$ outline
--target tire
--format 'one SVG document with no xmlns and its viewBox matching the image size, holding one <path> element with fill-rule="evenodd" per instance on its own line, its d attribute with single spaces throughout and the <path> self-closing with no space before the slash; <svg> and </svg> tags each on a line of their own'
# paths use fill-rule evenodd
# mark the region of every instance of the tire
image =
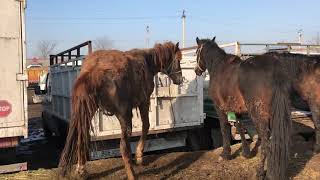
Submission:
<svg viewBox="0 0 320 180">
<path fill-rule="evenodd" d="M 197 151 L 201 150 L 200 143 L 199 143 L 197 135 L 195 135 L 195 134 L 191 132 L 191 133 L 188 134 L 187 143 L 188 148 L 192 151 Z"/>
<path fill-rule="evenodd" d="M 52 137 L 52 132 L 48 126 L 44 117 L 44 115 L 42 112 L 42 123 L 44 132 L 44 136 L 48 138 L 51 137 Z"/>
<path fill-rule="evenodd" d="M 211 136 L 213 143 L 213 148 L 215 149 L 221 147 L 223 145 L 223 141 L 221 132 L 220 128 L 212 128 L 211 131 Z"/>
<path fill-rule="evenodd" d="M 210 129 L 204 128 L 200 128 L 188 131 L 187 144 L 191 151 L 207 150 L 211 148 L 212 146 L 212 140 L 210 134 Z"/>
</svg>

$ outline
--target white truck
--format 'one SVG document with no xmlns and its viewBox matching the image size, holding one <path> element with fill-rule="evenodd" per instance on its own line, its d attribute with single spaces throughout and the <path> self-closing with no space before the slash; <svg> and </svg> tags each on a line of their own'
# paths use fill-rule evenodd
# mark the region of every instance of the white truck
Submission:
<svg viewBox="0 0 320 180">
<path fill-rule="evenodd" d="M 28 136 L 27 96 L 26 81 L 27 81 L 26 68 L 25 32 L 25 6 L 26 4 L 25 0 L 1 0 L 0 3 L 0 68 L 0 78 L 1 76 L 0 85 L 0 156 L 4 157 L 9 148 L 13 148 L 18 145 L 20 139 Z M 27 167 L 27 163 L 15 163 L 7 166 L 5 161 L 1 161 L 0 168 L 0 173 L 3 173 L 21 170 L 25 170 Z"/>
<path fill-rule="evenodd" d="M 205 115 L 203 112 L 203 78 L 196 76 L 193 69 L 195 64 L 182 58 L 181 64 L 184 80 L 183 84 L 178 86 L 173 84 L 166 75 L 158 74 L 155 79 L 155 88 L 151 98 L 151 103 L 149 112 L 150 124 L 150 129 L 148 139 L 146 145 L 146 151 L 152 151 L 185 146 L 188 142 L 196 149 L 198 141 L 194 135 L 198 133 L 189 133 L 203 126 Z M 82 62 L 86 58 L 79 52 L 83 53 L 86 47 L 91 54 L 91 42 L 89 41 L 77 46 L 56 55 L 50 56 L 50 67 L 46 85 L 47 89 L 46 95 L 43 101 L 43 117 L 45 134 L 50 135 L 54 134 L 65 138 L 70 117 L 71 112 L 71 90 L 75 79 L 80 71 Z M 118 145 L 121 131 L 119 123 L 115 116 L 106 116 L 101 111 L 92 119 L 95 133 L 92 136 L 92 142 L 95 142 L 94 149 L 91 154 L 91 159 L 95 159 L 119 155 Z M 136 145 L 137 138 L 142 130 L 139 112 L 133 109 L 133 129 L 132 148 Z"/>
</svg>

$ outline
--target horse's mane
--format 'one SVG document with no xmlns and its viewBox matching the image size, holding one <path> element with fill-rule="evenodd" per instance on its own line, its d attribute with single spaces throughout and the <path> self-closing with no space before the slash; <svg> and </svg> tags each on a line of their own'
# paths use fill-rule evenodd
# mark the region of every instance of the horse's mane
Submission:
<svg viewBox="0 0 320 180">
<path fill-rule="evenodd" d="M 320 68 L 320 56 L 312 55 L 311 56 L 300 54 L 295 54 L 286 52 L 282 53 L 278 52 L 269 52 L 265 54 L 268 55 L 270 55 L 275 57 L 279 59 L 285 66 L 286 67 L 291 69 L 291 71 L 294 70 L 296 74 L 298 70 L 302 72 L 311 71 L 312 71 L 316 68 Z"/>
<path fill-rule="evenodd" d="M 153 58 L 153 61 L 155 64 L 160 63 L 161 70 L 162 69 L 166 66 L 164 65 L 170 63 L 167 61 L 170 61 L 174 59 L 174 57 L 171 57 L 175 55 L 174 50 L 175 52 L 175 45 L 171 42 L 167 42 L 163 44 L 155 44 L 153 48 L 150 50 L 152 54 Z"/>
<path fill-rule="evenodd" d="M 264 54 L 271 55 L 282 57 L 293 59 L 302 60 L 314 60 L 312 59 L 319 61 L 320 63 L 320 56 L 318 55 L 311 55 L 297 54 L 286 52 L 268 52 Z"/>
<path fill-rule="evenodd" d="M 142 55 L 146 59 L 147 63 L 153 66 L 160 67 L 158 68 L 163 69 L 165 65 L 169 63 L 175 58 L 171 57 L 175 55 L 175 44 L 171 42 L 166 42 L 162 44 L 159 43 L 155 44 L 153 48 L 147 49 L 133 49 L 127 52 L 134 54 L 138 54 Z"/>
<path fill-rule="evenodd" d="M 232 54 L 226 53 L 224 49 L 220 48 L 218 44 L 210 39 L 202 39 L 201 38 L 200 43 L 207 44 L 210 46 L 211 52 L 209 52 L 214 54 L 215 55 L 209 54 L 206 55 L 210 57 L 206 58 L 208 59 L 206 63 L 208 63 L 207 66 L 207 68 L 210 73 L 214 73 L 216 66 L 217 68 L 220 64 L 229 63 L 242 63 L 243 61 L 237 56 Z M 212 56 L 214 56 L 214 59 L 212 60 Z M 209 60 L 210 58 L 211 60 Z"/>
</svg>

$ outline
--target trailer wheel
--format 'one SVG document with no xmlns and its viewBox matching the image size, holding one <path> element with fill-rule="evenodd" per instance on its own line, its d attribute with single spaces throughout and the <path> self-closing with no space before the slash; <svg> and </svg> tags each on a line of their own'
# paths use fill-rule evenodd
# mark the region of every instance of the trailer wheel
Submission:
<svg viewBox="0 0 320 180">
<path fill-rule="evenodd" d="M 198 140 L 198 136 L 195 134 L 194 133 L 196 132 L 190 131 L 189 131 L 187 139 L 187 144 L 188 148 L 192 151 L 199 151 L 201 148 Z"/>
<path fill-rule="evenodd" d="M 187 144 L 187 145 L 192 151 L 207 150 L 212 146 L 212 142 L 210 134 L 210 129 L 203 127 L 204 128 L 200 128 L 188 131 Z"/>
<path fill-rule="evenodd" d="M 52 133 L 47 124 L 46 121 L 44 114 L 42 112 L 42 123 L 44 132 L 44 136 L 47 137 L 52 137 Z"/>
<path fill-rule="evenodd" d="M 221 147 L 223 145 L 223 141 L 222 134 L 220 128 L 212 128 L 211 131 L 211 136 L 213 143 L 213 147 L 214 149 L 217 148 Z"/>
</svg>

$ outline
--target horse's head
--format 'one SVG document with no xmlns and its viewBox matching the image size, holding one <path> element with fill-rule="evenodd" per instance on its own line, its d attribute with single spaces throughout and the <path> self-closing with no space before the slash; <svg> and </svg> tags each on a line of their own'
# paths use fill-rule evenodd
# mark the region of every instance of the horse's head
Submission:
<svg viewBox="0 0 320 180">
<path fill-rule="evenodd" d="M 179 46 L 179 42 L 175 45 L 171 46 L 171 51 L 172 55 L 170 56 L 171 58 L 167 60 L 162 69 L 161 72 L 169 76 L 173 83 L 178 85 L 182 83 L 183 82 L 182 73 L 181 69 L 180 62 L 182 58 L 182 54 L 180 49 Z"/>
<path fill-rule="evenodd" d="M 210 47 L 214 45 L 217 46 L 217 45 L 215 42 L 215 36 L 212 40 L 206 39 L 202 39 L 200 40 L 197 36 L 196 40 L 197 44 L 197 48 L 196 52 L 197 58 L 196 57 L 197 63 L 197 64 L 194 70 L 195 70 L 196 75 L 200 76 L 201 75 L 206 71 L 207 67 L 207 61 L 210 57 L 209 58 L 209 53 Z"/>
</svg>

